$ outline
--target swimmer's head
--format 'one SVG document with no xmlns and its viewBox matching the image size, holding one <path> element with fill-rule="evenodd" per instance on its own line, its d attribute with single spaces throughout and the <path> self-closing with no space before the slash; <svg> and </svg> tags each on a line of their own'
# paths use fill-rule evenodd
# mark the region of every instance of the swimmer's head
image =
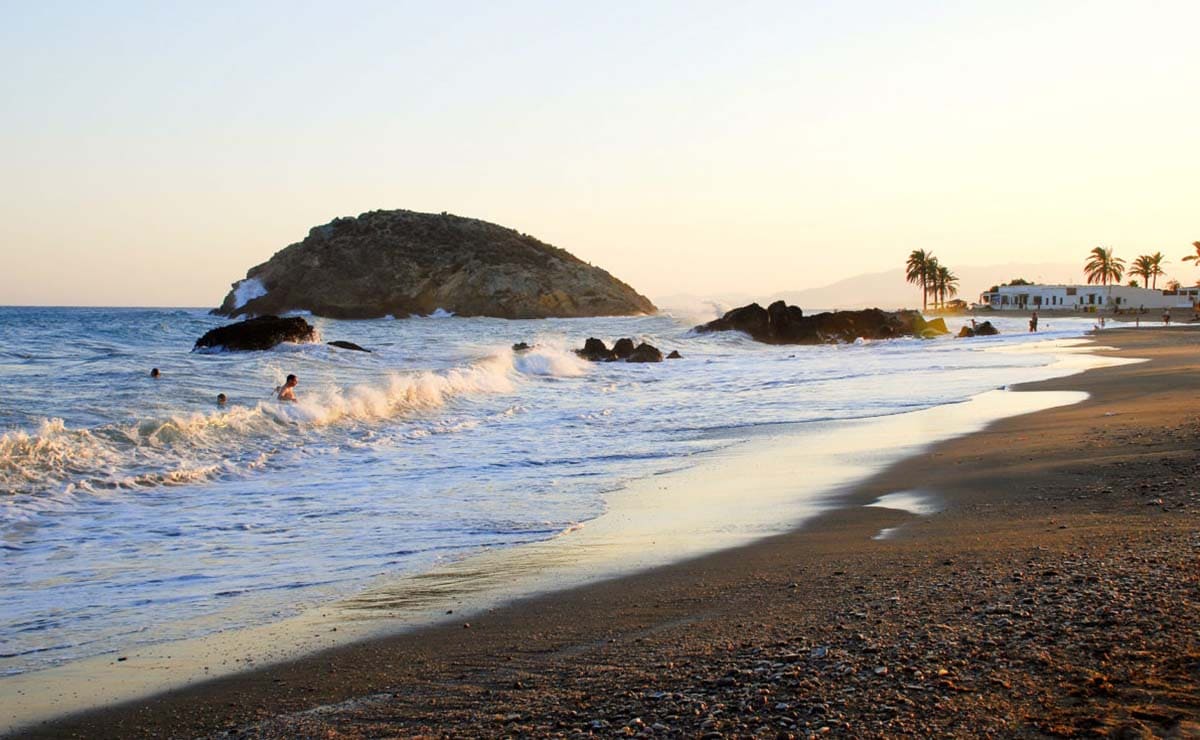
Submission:
<svg viewBox="0 0 1200 740">
<path fill-rule="evenodd" d="M 294 386 L 298 384 L 298 378 L 293 374 L 289 374 L 286 379 L 286 385 L 290 387 Z"/>
<path fill-rule="evenodd" d="M 160 370 L 157 368 L 153 368 L 150 372 L 150 378 L 160 378 Z"/>
<path fill-rule="evenodd" d="M 219 393 L 216 400 L 218 405 L 222 405 L 222 406 L 226 404 L 227 400 L 226 394 L 222 393 Z"/>
</svg>

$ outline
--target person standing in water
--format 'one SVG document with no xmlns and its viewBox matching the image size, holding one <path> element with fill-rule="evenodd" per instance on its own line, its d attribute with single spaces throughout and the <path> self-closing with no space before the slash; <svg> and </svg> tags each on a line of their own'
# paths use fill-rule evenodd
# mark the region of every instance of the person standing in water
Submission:
<svg viewBox="0 0 1200 740">
<path fill-rule="evenodd" d="M 1037 311 L 1033 311 L 1030 318 L 1029 323 L 1029 332 L 1036 332 L 1038 327 L 1038 316 Z"/>
<path fill-rule="evenodd" d="M 293 374 L 289 374 L 286 379 L 285 384 L 277 388 L 277 400 L 294 402 L 297 400 L 293 389 L 298 385 L 298 378 Z"/>
</svg>

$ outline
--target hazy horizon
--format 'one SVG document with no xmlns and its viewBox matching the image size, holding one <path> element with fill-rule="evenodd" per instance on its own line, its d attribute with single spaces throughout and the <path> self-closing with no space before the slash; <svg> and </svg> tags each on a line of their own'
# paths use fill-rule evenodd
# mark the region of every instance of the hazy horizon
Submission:
<svg viewBox="0 0 1200 740">
<path fill-rule="evenodd" d="M 0 193 L 0 304 L 214 306 L 245 271 L 334 217 L 392 208 L 459 214 L 508 226 L 570 251 L 650 295 L 738 293 L 761 295 L 823 286 L 854 275 L 893 269 L 916 247 L 931 250 L 952 269 L 1020 261 L 1082 264 L 1092 246 L 1111 246 L 1125 259 L 1161 250 L 1170 276 L 1192 285 L 1200 271 L 1180 260 L 1200 236 L 1194 208 L 1200 197 L 1199 101 L 1200 55 L 1192 38 L 1200 13 L 1194 3 L 990 3 L 948 8 L 932 3 L 857 2 L 828 7 L 813 3 L 672 3 L 633 8 L 466 4 L 451 12 L 420 6 L 369 2 L 316 8 L 259 2 L 247 9 L 120 3 L 102 6 L 4 4 L 3 39 L 6 173 Z"/>
</svg>

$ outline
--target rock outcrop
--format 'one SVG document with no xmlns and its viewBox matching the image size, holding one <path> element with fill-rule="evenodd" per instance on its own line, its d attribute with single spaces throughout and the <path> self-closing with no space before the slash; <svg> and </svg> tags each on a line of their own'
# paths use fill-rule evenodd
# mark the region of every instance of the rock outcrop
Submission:
<svg viewBox="0 0 1200 740">
<path fill-rule="evenodd" d="M 662 362 L 664 358 L 662 352 L 654 346 L 644 343 L 642 343 L 635 348 L 626 359 L 627 362 L 636 363 L 643 363 Z"/>
<path fill-rule="evenodd" d="M 945 323 L 944 318 L 938 317 L 925 322 L 925 327 L 920 331 L 919 335 L 924 338 L 934 338 L 938 336 L 949 334 L 950 332 Z"/>
<path fill-rule="evenodd" d="M 311 342 L 316 340 L 315 329 L 302 318 L 298 317 L 281 318 L 276 316 L 262 316 L 210 330 L 196 341 L 193 350 L 202 349 L 223 349 L 229 351 L 246 351 L 267 350 L 283 342 Z"/>
<path fill-rule="evenodd" d="M 621 338 L 615 342 L 612 349 L 612 353 L 615 359 L 628 359 L 634 352 L 636 348 L 631 338 Z"/>
<path fill-rule="evenodd" d="M 757 303 L 731 310 L 719 319 L 694 328 L 699 333 L 734 330 L 745 332 L 757 341 L 774 344 L 810 344 L 852 342 L 859 338 L 868 339 L 888 339 L 902 337 L 931 337 L 949 333 L 941 318 L 927 323 L 919 312 L 913 310 L 890 312 L 874 309 L 842 311 L 805 316 L 799 307 L 786 305 L 783 301 L 776 301 L 764 309 Z"/>
<path fill-rule="evenodd" d="M 588 338 L 583 348 L 575 351 L 577 355 L 583 358 L 594 362 L 601 361 L 611 361 L 615 359 L 615 354 L 606 345 L 602 340 L 595 338 Z"/>
<path fill-rule="evenodd" d="M 633 363 L 656 362 L 662 362 L 664 358 L 662 352 L 657 348 L 644 342 L 635 346 L 631 338 L 622 338 L 617 340 L 611 350 L 602 340 L 595 338 L 588 338 L 583 348 L 575 351 L 577 355 L 594 362 L 610 362 L 622 360 Z M 677 352 L 672 352 L 676 359 L 682 359 Z"/>
<path fill-rule="evenodd" d="M 428 214 L 398 210 L 369 212 L 356 217 L 340 218 L 311 230 L 304 240 L 286 247 L 264 263 L 251 268 L 213 313 L 232 317 L 302 311 L 333 318 L 373 318 L 391 316 L 429 315 L 440 309 L 465 317 L 538 318 L 646 314 L 657 310 L 649 300 L 603 270 L 523 233 L 487 222 L 445 214 Z"/>
<path fill-rule="evenodd" d="M 343 340 L 335 340 L 327 342 L 327 345 L 343 349 L 368 353 L 372 351 L 355 344 L 355 343 Z"/>
<path fill-rule="evenodd" d="M 967 338 L 981 336 L 991 336 L 998 335 L 999 331 L 992 325 L 990 321 L 985 321 L 973 327 L 965 325 L 961 328 L 957 336 L 960 338 Z"/>
</svg>

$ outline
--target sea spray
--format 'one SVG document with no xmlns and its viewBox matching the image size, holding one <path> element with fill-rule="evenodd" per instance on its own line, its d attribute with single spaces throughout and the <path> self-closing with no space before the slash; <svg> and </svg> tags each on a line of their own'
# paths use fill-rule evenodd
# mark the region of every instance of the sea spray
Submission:
<svg viewBox="0 0 1200 740">
<path fill-rule="evenodd" d="M 112 424 L 93 429 L 67 427 L 62 419 L 45 419 L 34 433 L 15 430 L 0 435 L 0 492 L 19 498 L 0 511 L 0 524 L 8 516 L 24 518 L 48 497 L 106 490 L 172 485 L 230 475 L 262 467 L 280 444 L 287 445 L 302 439 L 305 430 L 340 425 L 384 422 L 413 413 L 440 409 L 452 401 L 482 395 L 518 393 L 522 375 L 577 377 L 587 371 L 586 363 L 563 351 L 543 347 L 529 357 L 515 358 L 510 349 L 499 350 L 468 366 L 439 371 L 391 372 L 381 384 L 360 383 L 347 387 L 331 386 L 302 392 L 297 403 L 266 401 L 204 413 L 179 414 L 163 419 L 143 419 L 130 424 Z M 448 426 L 434 424 L 438 431 L 471 429 L 477 422 L 458 422 Z"/>
<path fill-rule="evenodd" d="M 565 348 L 559 343 L 552 344 L 540 342 L 531 349 L 521 353 L 515 357 L 515 365 L 522 373 L 547 377 L 578 377 L 584 375 L 589 371 L 591 363 L 581 358 L 572 351 Z"/>
</svg>

